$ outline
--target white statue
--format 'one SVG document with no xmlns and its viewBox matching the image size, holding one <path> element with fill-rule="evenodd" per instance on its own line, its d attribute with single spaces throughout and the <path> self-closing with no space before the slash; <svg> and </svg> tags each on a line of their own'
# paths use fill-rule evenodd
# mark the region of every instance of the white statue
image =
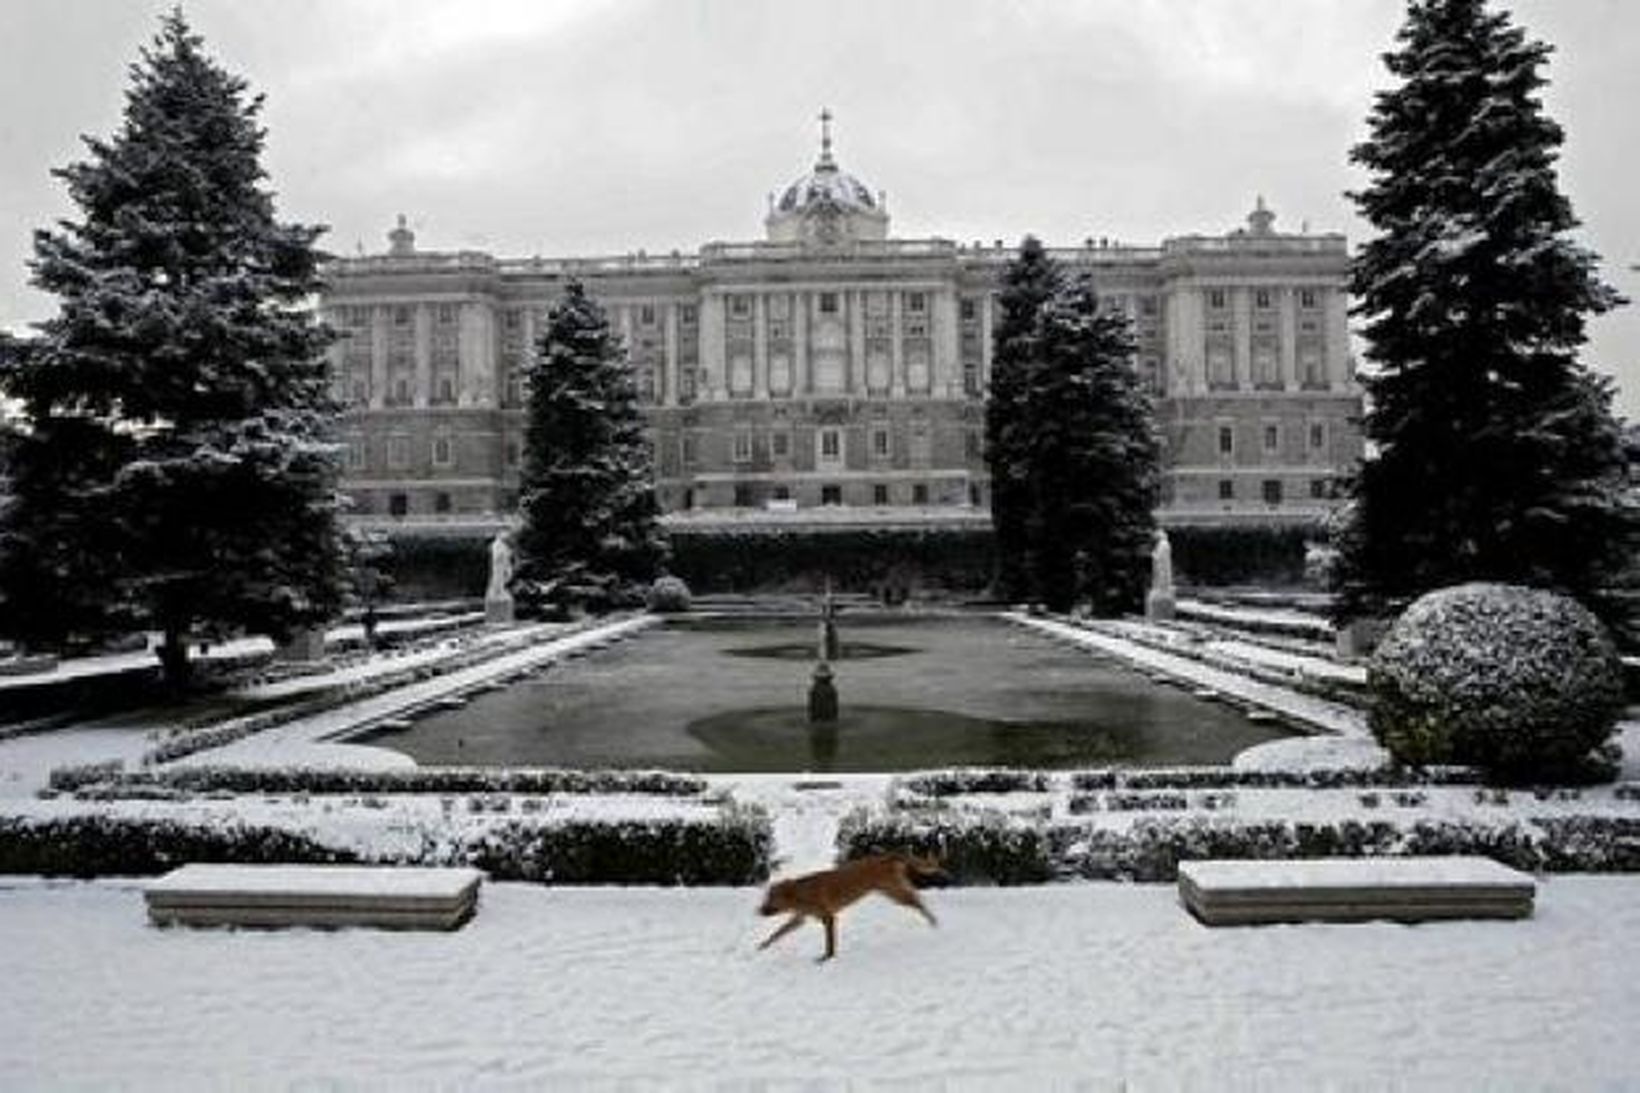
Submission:
<svg viewBox="0 0 1640 1093">
<path fill-rule="evenodd" d="M 1173 590 L 1173 578 L 1170 541 L 1165 531 L 1158 529 L 1152 556 L 1152 589 L 1171 594 Z"/>
<path fill-rule="evenodd" d="M 499 532 L 490 543 L 490 566 L 489 581 L 485 595 L 486 603 L 506 603 L 510 605 L 512 598 L 508 588 L 513 568 L 512 551 L 507 541 L 505 532 Z"/>
<path fill-rule="evenodd" d="M 1151 587 L 1146 597 L 1146 617 L 1153 621 L 1167 621 L 1174 618 L 1176 608 L 1173 578 L 1170 542 L 1165 532 L 1158 529 L 1152 555 L 1152 576 Z"/>
</svg>

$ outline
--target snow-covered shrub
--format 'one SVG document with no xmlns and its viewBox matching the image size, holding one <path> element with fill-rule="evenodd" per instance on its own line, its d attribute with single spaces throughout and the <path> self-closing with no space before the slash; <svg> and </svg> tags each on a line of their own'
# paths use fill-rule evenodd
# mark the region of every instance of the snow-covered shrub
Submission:
<svg viewBox="0 0 1640 1093">
<path fill-rule="evenodd" d="M 657 578 L 652 584 L 647 595 L 647 606 L 650 611 L 658 613 L 680 613 L 689 611 L 692 601 L 689 587 L 681 578 L 667 575 Z"/>
<path fill-rule="evenodd" d="M 1371 725 L 1375 737 L 1400 761 L 1412 764 L 1459 763 L 1476 766 L 1506 780 L 1554 779 L 1575 774 L 1610 736 L 1622 702 L 1621 666 L 1614 647 L 1598 620 L 1574 600 L 1546 591 L 1499 584 L 1473 583 L 1432 592 L 1415 602 L 1395 623 L 1369 663 L 1368 682 L 1372 696 Z"/>
<path fill-rule="evenodd" d="M 733 808 L 711 818 L 665 818 L 614 821 L 572 820 L 542 823 L 513 820 L 478 833 L 454 854 L 460 860 L 484 870 L 493 879 L 555 884 L 624 884 L 639 885 L 736 886 L 760 883 L 769 876 L 773 834 L 767 813 L 757 808 Z"/>
<path fill-rule="evenodd" d="M 312 767 L 246 768 L 218 766 L 196 766 L 163 769 L 125 775 L 114 781 L 114 788 L 162 785 L 193 793 L 320 794 L 631 794 L 670 796 L 693 796 L 704 792 L 708 785 L 700 776 L 660 771 L 622 770 L 581 770 L 544 768 L 423 767 L 380 770 Z M 472 811 L 483 811 L 482 801 Z M 91 780 L 108 781 L 108 776 Z M 57 788 L 77 788 L 66 784 Z"/>
<path fill-rule="evenodd" d="M 91 814 L 48 818 L 0 817 L 0 874 L 32 874 L 81 877 L 155 875 L 189 862 L 280 863 L 316 864 L 354 862 L 358 858 L 348 850 L 324 846 L 305 833 L 245 824 L 191 823 L 161 818 Z"/>
<path fill-rule="evenodd" d="M 841 861 L 888 851 L 935 856 L 951 883 L 962 885 L 1012 885 L 1042 883 L 1053 879 L 1047 825 L 1021 822 L 999 813 L 957 814 L 940 811 L 919 814 L 896 812 L 887 815 L 862 808 L 845 815 L 839 826 L 837 841 Z"/>
<path fill-rule="evenodd" d="M 991 794 L 1037 792 L 1046 792 L 1049 788 L 1049 777 L 1045 772 L 1025 770 L 975 768 L 927 771 L 905 776 L 897 780 L 897 787 L 909 793 L 929 797 L 944 797 L 969 794 Z"/>
</svg>

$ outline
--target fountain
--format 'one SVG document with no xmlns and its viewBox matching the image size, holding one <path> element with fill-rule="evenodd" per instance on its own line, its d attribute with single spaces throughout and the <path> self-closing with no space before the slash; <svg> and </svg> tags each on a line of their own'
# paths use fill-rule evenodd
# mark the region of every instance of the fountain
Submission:
<svg viewBox="0 0 1640 1093">
<path fill-rule="evenodd" d="M 835 723 L 838 719 L 839 703 L 830 662 L 838 656 L 839 646 L 835 619 L 836 611 L 829 580 L 821 609 L 818 648 L 818 660 L 812 675 L 808 699 L 808 715 L 810 723 L 815 725 Z"/>
</svg>

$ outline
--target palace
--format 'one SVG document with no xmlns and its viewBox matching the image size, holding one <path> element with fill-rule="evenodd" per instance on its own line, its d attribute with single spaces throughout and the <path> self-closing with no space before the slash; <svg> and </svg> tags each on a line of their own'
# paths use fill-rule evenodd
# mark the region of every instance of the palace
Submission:
<svg viewBox="0 0 1640 1093">
<path fill-rule="evenodd" d="M 1015 247 L 891 237 L 885 197 L 839 167 L 825 126 L 817 163 L 769 201 L 763 241 L 708 243 L 692 254 L 502 260 L 484 252 L 424 252 L 401 217 L 386 253 L 332 262 L 322 312 L 342 335 L 331 351 L 346 453 L 343 489 L 354 498 L 354 519 L 412 529 L 494 528 L 515 510 L 523 439 L 523 377 L 539 326 L 565 281 L 576 277 L 603 303 L 626 346 L 652 429 L 659 499 L 671 522 L 731 519 L 844 522 L 984 520 L 988 498 L 983 419 L 999 278 Z M 1284 523 L 1314 519 L 1326 511 L 1333 481 L 1359 458 L 1361 398 L 1348 348 L 1345 239 L 1338 234 L 1279 233 L 1261 198 L 1244 227 L 1224 234 L 1173 237 L 1147 248 L 1096 240 L 1049 251 L 1071 274 L 1090 273 L 1103 306 L 1129 317 L 1139 346 L 1136 362 L 1156 395 L 1165 471 L 1159 516 L 1164 523 Z"/>
</svg>

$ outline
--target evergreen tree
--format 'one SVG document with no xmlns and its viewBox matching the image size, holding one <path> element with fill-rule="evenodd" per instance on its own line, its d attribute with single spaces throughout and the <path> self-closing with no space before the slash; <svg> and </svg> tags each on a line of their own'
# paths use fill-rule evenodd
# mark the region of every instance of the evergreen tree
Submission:
<svg viewBox="0 0 1640 1093">
<path fill-rule="evenodd" d="M 1595 275 L 1596 257 L 1568 239 L 1577 222 L 1554 174 L 1562 129 L 1544 114 L 1538 95 L 1550 46 L 1534 41 L 1480 0 L 1413 0 L 1395 50 L 1383 59 L 1400 84 L 1376 97 L 1368 139 L 1351 153 L 1370 173 L 1370 186 L 1351 197 L 1378 231 L 1353 264 L 1352 286 L 1375 374 L 1368 376 L 1365 434 L 1376 450 L 1351 482 L 1352 502 L 1342 535 L 1336 581 L 1340 617 L 1390 610 L 1431 589 L 1477 578 L 1563 589 L 1614 617 L 1602 593 L 1635 549 L 1636 519 L 1623 495 L 1620 432 L 1610 413 L 1611 387 L 1576 361 L 1586 318 L 1622 302 Z"/>
<path fill-rule="evenodd" d="M 1154 538 L 1159 455 L 1151 396 L 1132 361 L 1136 348 L 1125 316 L 1101 311 L 1090 280 L 1084 275 L 1065 287 L 1039 312 L 1033 387 L 1029 394 L 1031 499 L 1027 554 L 1033 598 L 1060 612 L 1082 602 L 1104 616 L 1142 607 Z"/>
<path fill-rule="evenodd" d="M 1027 558 L 1030 543 L 1027 527 L 1032 504 L 1031 467 L 1032 435 L 1029 399 L 1039 358 L 1037 344 L 1039 313 L 1064 283 L 1062 272 L 1035 237 L 1027 235 L 1003 275 L 993 336 L 992 368 L 986 407 L 986 458 L 990 474 L 991 514 L 995 537 L 997 566 L 994 594 L 1007 601 L 1018 601 L 1031 595 Z"/>
<path fill-rule="evenodd" d="M 605 313 L 577 281 L 570 281 L 549 316 L 530 369 L 525 454 L 521 485 L 522 525 L 518 532 L 514 592 L 527 603 L 598 608 L 641 602 L 645 585 L 654 578 L 667 550 L 659 526 L 650 447 L 633 377 L 619 339 L 611 333 Z"/>
<path fill-rule="evenodd" d="M 25 642 L 50 645 L 139 626 L 163 630 L 162 662 L 173 684 L 186 677 L 188 637 L 239 628 L 279 637 L 333 615 L 341 597 L 334 458 L 325 434 L 332 411 L 322 354 L 330 336 L 307 306 L 319 287 L 316 227 L 277 223 L 259 160 L 265 134 L 256 123 L 262 100 L 209 58 L 179 12 L 172 12 L 133 68 L 122 127 L 109 141 L 87 138 L 88 159 L 58 170 L 82 216 L 36 233 L 32 283 L 59 298 L 59 314 L 38 326 L 38 336 L 0 346 L 0 383 L 22 406 L 23 421 L 13 461 L 13 496 L 0 531 L 1 626 Z"/>
</svg>

